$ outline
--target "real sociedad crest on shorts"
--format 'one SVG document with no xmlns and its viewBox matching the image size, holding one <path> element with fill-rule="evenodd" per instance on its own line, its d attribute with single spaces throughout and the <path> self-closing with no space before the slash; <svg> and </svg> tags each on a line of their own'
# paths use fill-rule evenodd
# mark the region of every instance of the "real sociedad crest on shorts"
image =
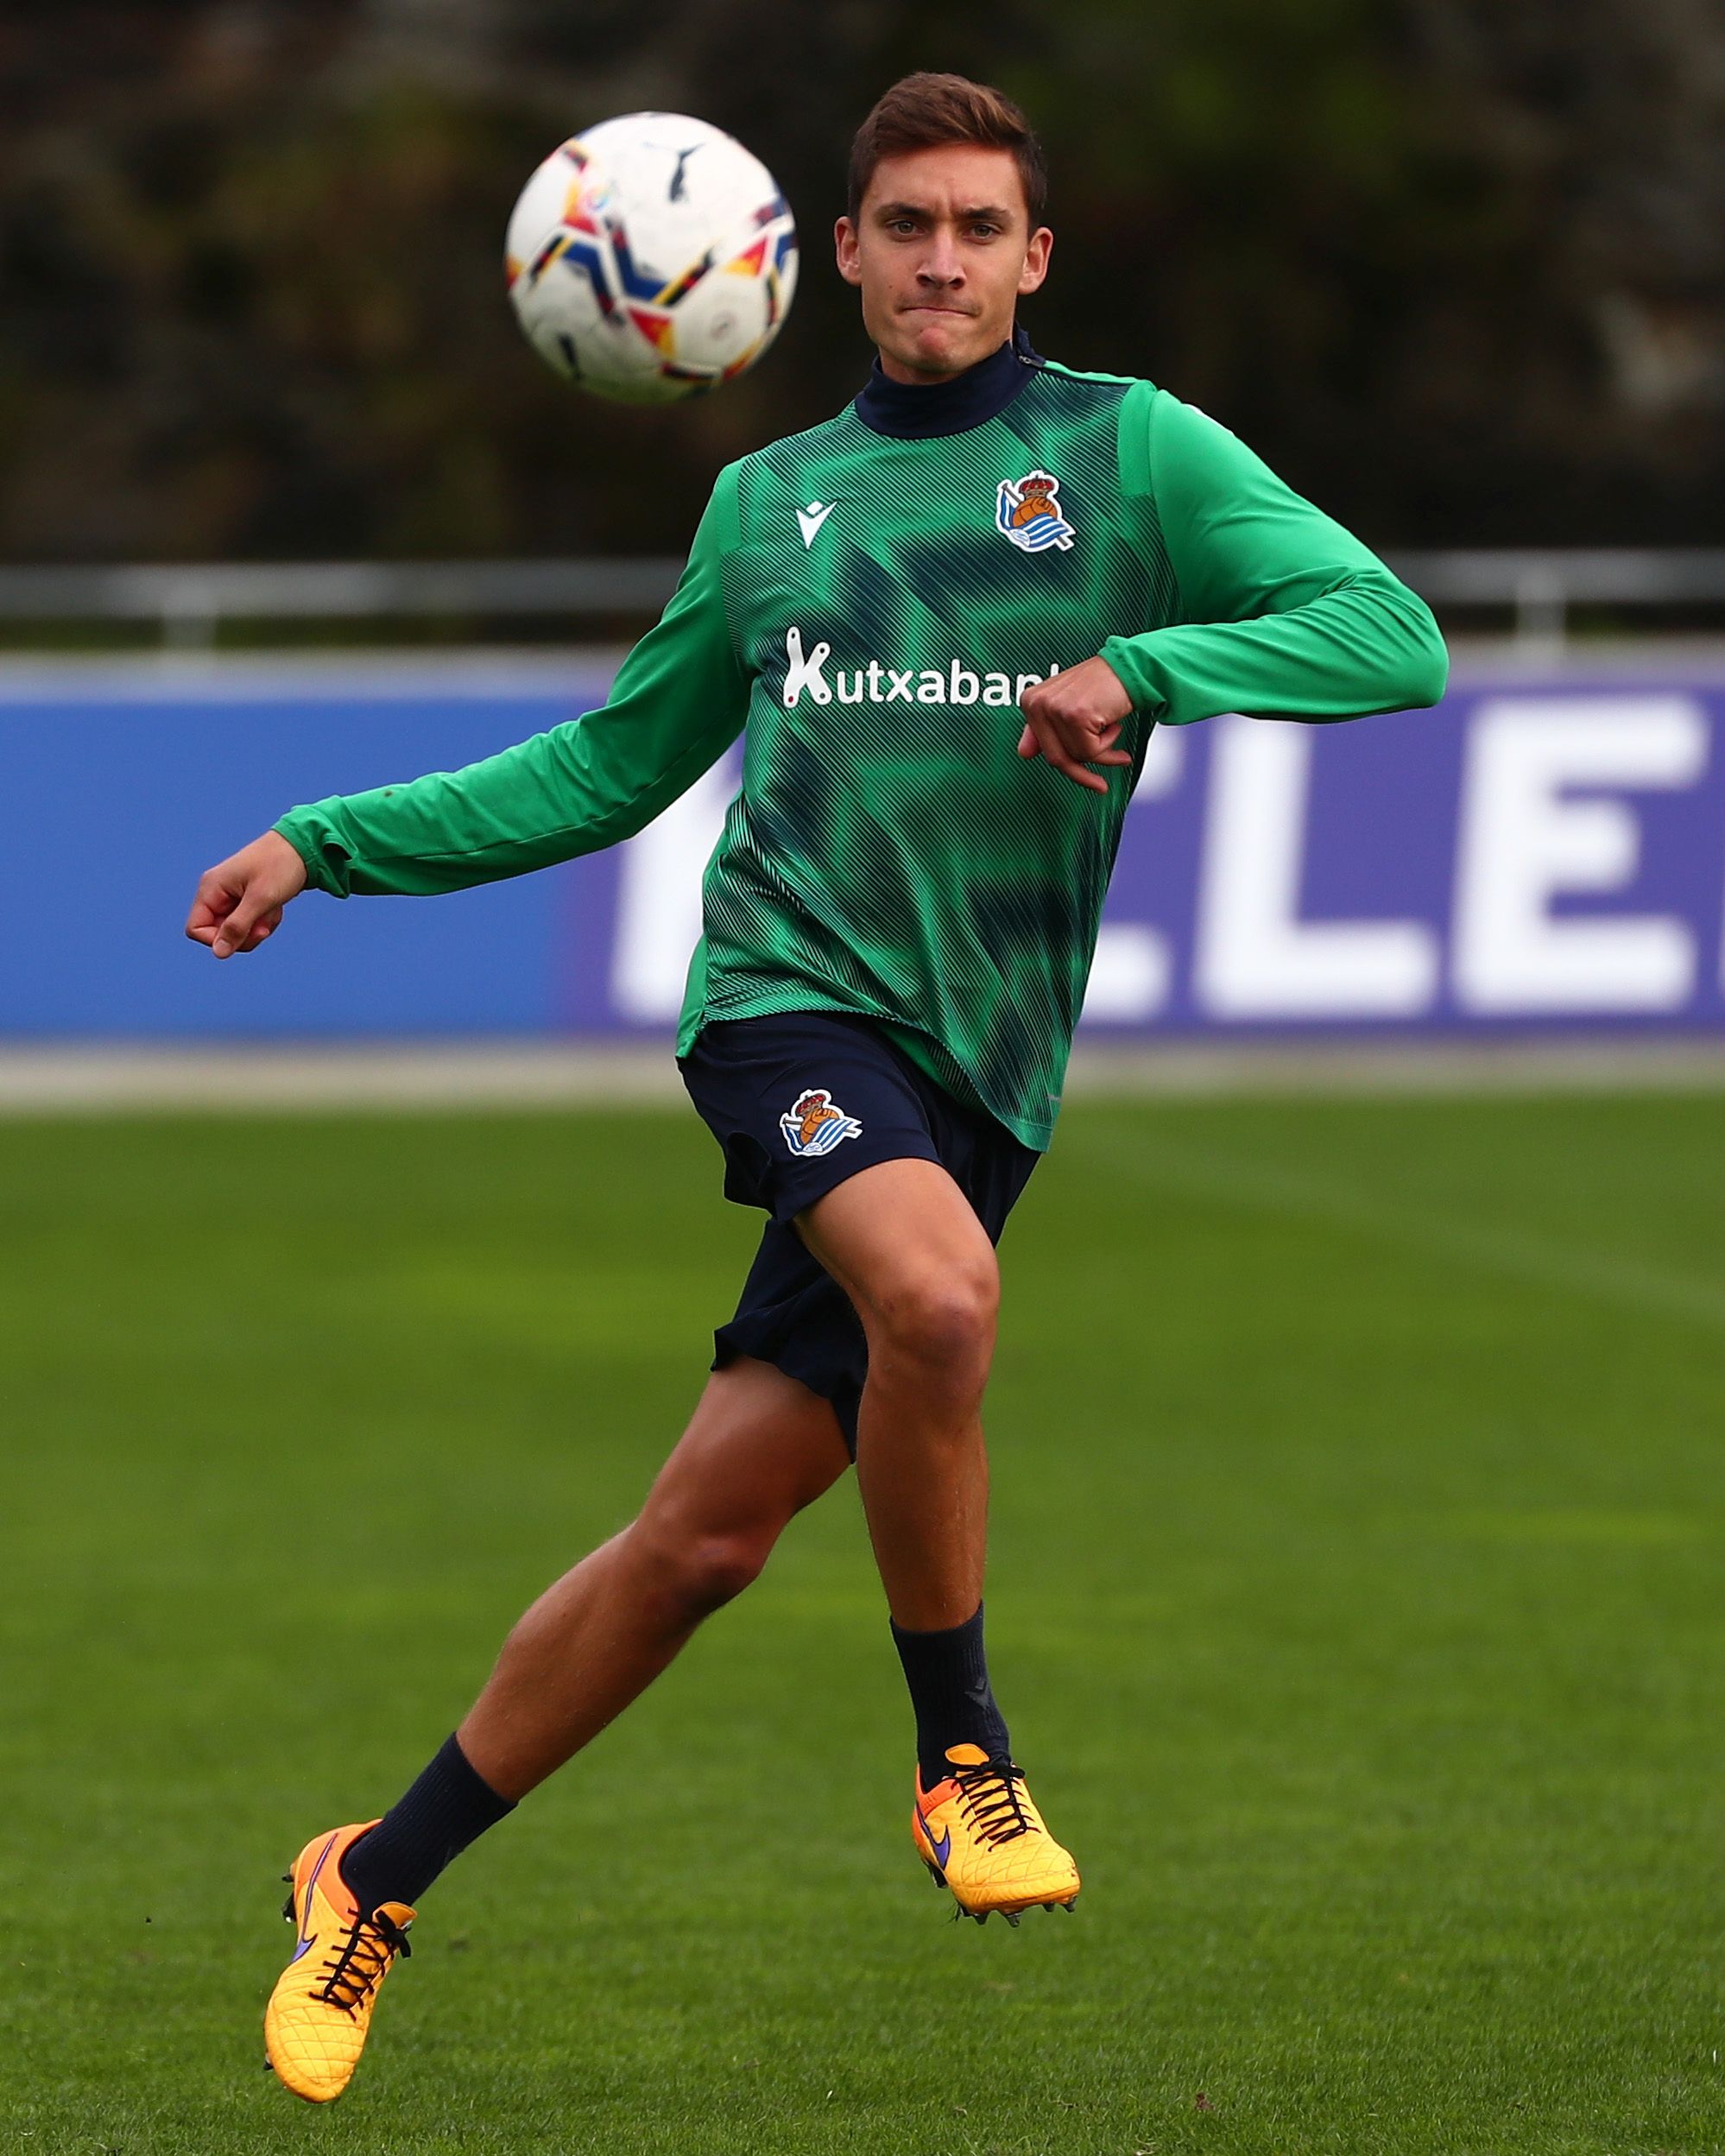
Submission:
<svg viewBox="0 0 1725 2156">
<path fill-rule="evenodd" d="M 830 1091 L 825 1089 L 805 1090 L 790 1110 L 778 1119 L 790 1152 L 798 1157 L 830 1154 L 842 1140 L 860 1135 L 862 1127 L 861 1121 L 847 1115 L 833 1101 Z"/>
<path fill-rule="evenodd" d="M 1002 534 L 1020 550 L 1034 554 L 1051 547 L 1070 550 L 1075 532 L 1063 515 L 1058 498 L 1058 481 L 1044 471 L 1034 471 L 1020 480 L 1002 482 L 997 490 L 996 524 Z"/>
</svg>

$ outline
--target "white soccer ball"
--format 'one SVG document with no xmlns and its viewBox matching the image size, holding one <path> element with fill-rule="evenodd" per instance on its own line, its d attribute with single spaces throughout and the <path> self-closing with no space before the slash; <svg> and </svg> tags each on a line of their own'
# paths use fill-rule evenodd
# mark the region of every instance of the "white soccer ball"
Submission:
<svg viewBox="0 0 1725 2156">
<path fill-rule="evenodd" d="M 567 379 L 608 398 L 638 403 L 663 403 L 709 389 L 753 365 L 779 332 L 794 294 L 799 259 L 794 220 L 778 185 L 760 161 L 719 128 L 686 116 L 647 111 L 607 120 L 566 141 L 539 167 L 519 197 L 507 228 L 506 263 L 510 298 L 527 336 L 547 363 Z"/>
</svg>

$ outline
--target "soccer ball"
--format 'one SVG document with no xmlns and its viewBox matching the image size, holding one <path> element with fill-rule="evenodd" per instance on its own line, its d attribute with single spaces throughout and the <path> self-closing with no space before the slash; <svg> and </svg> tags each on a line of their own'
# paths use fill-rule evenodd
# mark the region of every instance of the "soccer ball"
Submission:
<svg viewBox="0 0 1725 2156">
<path fill-rule="evenodd" d="M 507 228 L 506 263 L 509 294 L 523 329 L 539 353 L 564 377 L 608 398 L 635 403 L 663 403 L 710 389 L 754 364 L 782 326 L 794 292 L 799 259 L 794 223 L 788 205 L 767 168 L 732 137 L 706 122 L 675 114 L 642 112 L 604 121 L 566 142 L 539 167 L 519 197 Z"/>
</svg>

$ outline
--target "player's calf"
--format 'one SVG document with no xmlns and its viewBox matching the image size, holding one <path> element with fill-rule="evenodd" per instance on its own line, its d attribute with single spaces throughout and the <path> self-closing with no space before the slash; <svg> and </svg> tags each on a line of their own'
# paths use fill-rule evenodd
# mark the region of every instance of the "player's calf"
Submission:
<svg viewBox="0 0 1725 2156">
<path fill-rule="evenodd" d="M 382 1819 L 319 1836 L 296 1860 L 287 1913 L 300 1919 L 300 1942 L 272 1998 L 267 2025 L 269 2057 L 285 2083 L 312 2101 L 327 2102 L 345 2086 L 363 2047 L 377 1990 L 395 1960 L 408 1952 L 405 1933 L 421 1894 L 455 1856 L 513 1810 L 518 1798 L 567 1759 L 652 1681 L 702 1619 L 754 1579 L 787 1521 L 837 1479 L 847 1463 L 830 1405 L 773 1368 L 747 1360 L 717 1374 L 635 1525 L 591 1553 L 544 1594 L 512 1631 L 491 1679 L 468 1717 Z"/>
</svg>

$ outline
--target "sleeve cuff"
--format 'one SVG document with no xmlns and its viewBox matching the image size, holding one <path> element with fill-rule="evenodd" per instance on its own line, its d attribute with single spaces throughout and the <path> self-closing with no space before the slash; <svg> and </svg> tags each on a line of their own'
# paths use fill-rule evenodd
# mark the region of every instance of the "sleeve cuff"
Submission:
<svg viewBox="0 0 1725 2156">
<path fill-rule="evenodd" d="M 1106 640 L 1098 654 L 1117 675 L 1131 698 L 1134 710 L 1141 716 L 1160 724 L 1183 724 L 1172 714 L 1168 699 L 1155 678 L 1155 670 L 1147 664 L 1141 652 L 1141 639 L 1115 635 Z"/>
<path fill-rule="evenodd" d="M 271 828 L 294 847 L 306 866 L 307 886 L 338 898 L 346 898 L 351 894 L 349 876 L 350 857 L 308 810 L 295 809 L 276 821 Z"/>
</svg>

